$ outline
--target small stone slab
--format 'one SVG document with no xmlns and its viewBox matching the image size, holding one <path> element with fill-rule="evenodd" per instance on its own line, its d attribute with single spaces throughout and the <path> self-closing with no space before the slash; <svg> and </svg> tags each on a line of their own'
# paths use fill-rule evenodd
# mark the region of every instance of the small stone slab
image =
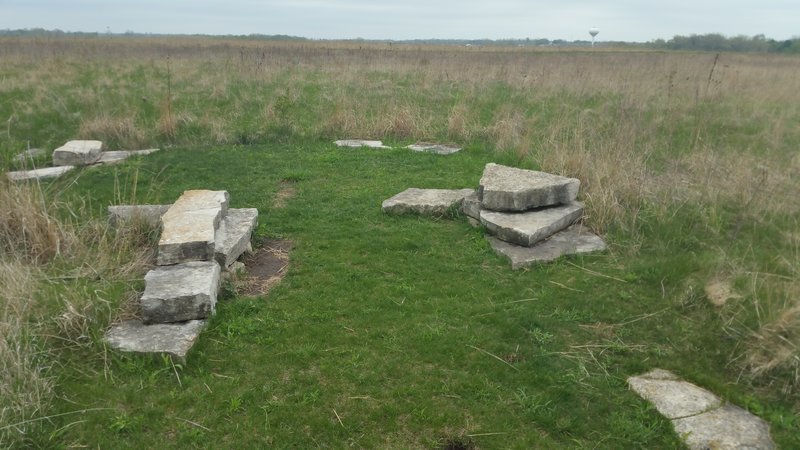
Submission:
<svg viewBox="0 0 800 450">
<path fill-rule="evenodd" d="M 661 369 L 641 375 L 628 378 L 628 383 L 632 390 L 653 404 L 660 413 L 669 419 L 681 418 L 696 415 L 722 406 L 722 401 L 718 397 L 704 389 L 680 379 L 670 372 Z"/>
<path fill-rule="evenodd" d="M 453 154 L 458 152 L 463 148 L 443 144 L 427 143 L 417 143 L 405 147 L 417 152 L 425 152 L 432 153 L 440 155 L 448 155 Z"/>
<path fill-rule="evenodd" d="M 472 193 L 464 198 L 462 202 L 461 208 L 461 212 L 468 217 L 479 221 L 480 217 L 481 205 L 480 200 L 476 191 L 473 191 Z"/>
<path fill-rule="evenodd" d="M 382 141 L 378 140 L 363 140 L 350 139 L 346 140 L 339 140 L 335 141 L 335 144 L 340 147 L 349 147 L 353 148 L 366 147 L 374 148 L 387 149 L 391 148 L 391 147 L 383 145 Z"/>
<path fill-rule="evenodd" d="M 128 320 L 113 326 L 106 333 L 105 340 L 113 348 L 119 351 L 150 354 L 167 354 L 181 362 L 185 362 L 187 354 L 196 341 L 207 322 L 200 320 L 193 320 L 181 323 L 169 324 L 158 324 L 146 325 L 142 322 L 137 320 Z"/>
<path fill-rule="evenodd" d="M 480 212 L 480 221 L 487 229 L 489 233 L 504 241 L 526 247 L 530 247 L 564 229 L 580 219 L 583 213 L 583 205 L 577 201 L 566 205 L 538 209 L 526 212 L 514 213 L 490 211 L 485 209 Z"/>
<path fill-rule="evenodd" d="M 428 189 L 410 188 L 386 200 L 382 204 L 382 208 L 383 212 L 393 214 L 402 214 L 441 215 L 445 214 L 450 208 L 460 206 L 461 201 L 467 196 L 475 192 L 471 189 L 450 190 L 442 189 Z"/>
<path fill-rule="evenodd" d="M 10 181 L 22 181 L 26 180 L 56 178 L 61 176 L 74 169 L 75 169 L 75 166 L 61 166 L 59 167 L 51 167 L 31 170 L 6 172 L 6 175 Z"/>
<path fill-rule="evenodd" d="M 140 300 L 141 311 L 143 320 L 145 324 L 160 323 L 171 323 L 197 319 L 205 319 L 214 313 L 219 288 L 221 268 L 215 261 L 195 261 L 176 265 L 158 267 L 148 272 L 145 277 L 145 290 Z"/>
<path fill-rule="evenodd" d="M 18 162 L 23 163 L 43 156 L 46 154 L 45 150 L 38 148 L 31 148 L 16 155 L 14 159 Z"/>
<path fill-rule="evenodd" d="M 531 247 L 527 247 L 511 244 L 491 236 L 486 237 L 495 252 L 508 258 L 511 262 L 513 271 L 534 264 L 550 262 L 564 255 L 570 255 L 604 250 L 607 246 L 602 239 L 581 225 L 577 224 L 555 234 L 548 239 L 541 241 Z"/>
<path fill-rule="evenodd" d="M 215 257 L 217 262 L 224 268 L 231 266 L 250 246 L 251 235 L 257 223 L 258 215 L 258 210 L 254 208 L 245 208 L 241 209 L 229 209 L 227 214 L 222 220 L 216 233 L 215 246 Z"/>
<path fill-rule="evenodd" d="M 102 141 L 92 140 L 73 140 L 67 142 L 62 146 L 54 150 L 52 158 L 54 166 L 74 166 L 89 165 L 95 163 L 100 157 L 103 145 Z"/>
<path fill-rule="evenodd" d="M 158 246 L 157 264 L 162 265 L 175 264 L 190 261 L 206 261 L 214 259 L 216 230 L 222 217 L 227 213 L 229 198 L 227 191 L 190 190 L 185 192 L 169 209 L 161 218 L 162 224 L 162 231 Z"/>
<path fill-rule="evenodd" d="M 133 156 L 144 156 L 159 151 L 158 147 L 153 149 L 127 151 L 107 151 L 101 152 L 100 157 L 97 161 L 97 164 L 105 164 L 103 165 L 119 163 Z"/>
<path fill-rule="evenodd" d="M 544 172 L 534 171 L 521 169 L 489 163 L 485 167 L 480 183 L 479 195 L 483 208 L 495 211 L 523 211 L 546 206 L 571 203 L 576 199 L 580 184 L 578 179 L 562 177 Z"/>
<path fill-rule="evenodd" d="M 161 223 L 161 218 L 172 205 L 116 205 L 108 207 L 109 223 L 113 226 L 135 222 L 143 223 L 153 227 L 158 227 Z"/>
</svg>

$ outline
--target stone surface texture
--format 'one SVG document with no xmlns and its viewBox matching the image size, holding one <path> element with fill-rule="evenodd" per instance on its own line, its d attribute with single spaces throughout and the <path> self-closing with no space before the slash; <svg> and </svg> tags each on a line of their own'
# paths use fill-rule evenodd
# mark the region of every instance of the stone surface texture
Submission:
<svg viewBox="0 0 800 450">
<path fill-rule="evenodd" d="M 74 166 L 89 165 L 95 163 L 99 159 L 103 146 L 102 141 L 92 140 L 73 140 L 67 142 L 62 146 L 54 150 L 52 157 L 54 166 Z"/>
<path fill-rule="evenodd" d="M 523 211 L 546 206 L 571 203 L 576 199 L 580 184 L 579 180 L 541 172 L 521 169 L 489 163 L 485 167 L 480 183 L 479 196 L 483 208 L 495 211 Z"/>
<path fill-rule="evenodd" d="M 721 399 L 706 390 L 679 379 L 651 379 L 648 373 L 638 377 L 629 377 L 628 383 L 632 390 L 653 404 L 660 413 L 669 419 L 683 418 L 699 414 L 720 407 L 722 403 Z"/>
<path fill-rule="evenodd" d="M 145 274 L 145 290 L 140 300 L 142 318 L 146 324 L 157 323 L 170 323 L 198 319 L 205 319 L 214 313 L 220 280 L 220 266 L 214 261 L 196 261 L 175 265 L 158 267 Z"/>
<path fill-rule="evenodd" d="M 405 147 L 417 152 L 425 152 L 432 153 L 440 155 L 447 155 L 457 153 L 462 149 L 459 147 L 443 144 L 427 143 L 417 143 Z"/>
<path fill-rule="evenodd" d="M 216 233 L 215 244 L 215 257 L 217 262 L 224 268 L 226 268 L 235 262 L 250 246 L 250 241 L 253 230 L 257 224 L 258 214 L 258 210 L 254 208 L 246 208 L 242 209 L 229 209 L 227 214 L 222 220 Z"/>
<path fill-rule="evenodd" d="M 9 180 L 14 181 L 21 181 L 39 179 L 57 178 L 76 168 L 70 165 L 68 166 L 51 167 L 31 170 L 7 172 L 6 175 Z"/>
<path fill-rule="evenodd" d="M 391 148 L 391 147 L 383 145 L 382 141 L 378 140 L 367 140 L 349 139 L 347 140 L 339 140 L 335 141 L 335 144 L 340 147 L 350 147 L 354 148 L 365 147 L 385 149 Z"/>
<path fill-rule="evenodd" d="M 524 212 L 514 213 L 490 211 L 485 209 L 481 211 L 480 216 L 481 223 L 486 227 L 489 233 L 504 241 L 522 246 L 529 247 L 544 239 L 569 226 L 581 218 L 583 211 L 583 205 L 577 201 L 569 204 Z"/>
<path fill-rule="evenodd" d="M 146 325 L 142 322 L 137 320 L 131 320 L 112 326 L 105 335 L 105 340 L 114 349 L 127 352 L 167 354 L 180 361 L 185 361 L 188 352 L 196 341 L 206 322 L 201 320 L 193 320 L 181 323 L 167 324 L 158 324 Z"/>
<path fill-rule="evenodd" d="M 428 189 L 410 188 L 386 200 L 382 204 L 382 208 L 383 212 L 393 214 L 404 214 L 409 213 L 425 215 L 440 215 L 445 214 L 451 207 L 459 207 L 463 199 L 475 191 L 471 189 L 450 190 L 444 189 Z"/>
<path fill-rule="evenodd" d="M 481 203 L 476 190 L 469 195 L 465 197 L 462 202 L 461 209 L 462 213 L 468 217 L 476 220 L 480 220 Z"/>
<path fill-rule="evenodd" d="M 579 224 L 577 224 L 555 234 L 549 238 L 538 243 L 531 247 L 527 247 L 511 244 L 491 236 L 486 237 L 495 252 L 508 258 L 511 262 L 513 270 L 539 263 L 551 262 L 561 256 L 605 250 L 606 244 L 602 239 Z"/>
<path fill-rule="evenodd" d="M 215 234 L 220 221 L 227 212 L 229 196 L 226 191 L 191 190 L 185 192 L 169 209 L 161 218 L 162 222 L 162 231 L 158 246 L 157 264 L 162 265 L 175 264 L 190 261 L 205 261 L 213 259 L 215 252 Z"/>
<path fill-rule="evenodd" d="M 155 227 L 161 225 L 161 218 L 172 205 L 115 205 L 108 207 L 109 223 L 113 226 L 132 223 L 137 221 Z"/>
</svg>

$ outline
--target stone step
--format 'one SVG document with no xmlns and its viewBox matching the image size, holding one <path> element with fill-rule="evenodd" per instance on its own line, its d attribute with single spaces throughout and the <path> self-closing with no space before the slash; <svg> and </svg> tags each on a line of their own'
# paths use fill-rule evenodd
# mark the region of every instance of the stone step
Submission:
<svg viewBox="0 0 800 450">
<path fill-rule="evenodd" d="M 459 152 L 462 148 L 449 145 L 423 142 L 409 145 L 405 148 L 418 152 L 423 152 L 432 153 L 440 155 L 448 155 L 453 154 Z"/>
<path fill-rule="evenodd" d="M 480 183 L 479 196 L 483 208 L 495 211 L 524 211 L 541 207 L 562 204 L 568 204 L 576 199 L 580 184 L 578 179 L 563 177 L 543 172 L 521 169 L 489 163 L 485 167 Z"/>
<path fill-rule="evenodd" d="M 152 149 L 121 151 L 107 151 L 101 152 L 100 156 L 96 163 L 105 165 L 118 163 L 127 159 L 133 156 L 144 156 L 161 150 L 157 148 Z"/>
<path fill-rule="evenodd" d="M 250 243 L 252 232 L 257 224 L 258 214 L 258 210 L 254 208 L 245 208 L 241 209 L 229 209 L 227 215 L 222 219 L 216 233 L 215 242 L 215 257 L 217 262 L 224 268 L 231 266 L 242 254 L 250 248 Z"/>
<path fill-rule="evenodd" d="M 52 167 L 30 170 L 17 171 L 7 172 L 6 175 L 10 181 L 19 181 L 55 178 L 59 177 L 72 170 L 75 169 L 75 166 L 70 165 L 66 166 Z"/>
<path fill-rule="evenodd" d="M 227 191 L 191 190 L 185 192 L 169 209 L 161 218 L 162 224 L 162 231 L 158 246 L 157 265 L 168 265 L 191 261 L 206 261 L 214 259 L 215 249 L 215 234 L 220 221 L 227 213 L 229 198 Z"/>
<path fill-rule="evenodd" d="M 146 324 L 157 323 L 171 323 L 197 319 L 205 319 L 214 313 L 220 282 L 221 267 L 214 261 L 195 261 L 176 265 L 156 267 L 145 275 L 145 290 L 140 300 L 141 311 L 143 320 Z"/>
<path fill-rule="evenodd" d="M 339 140 L 335 141 L 335 144 L 340 147 L 349 147 L 354 148 L 367 147 L 372 148 L 387 149 L 392 148 L 385 145 L 379 140 L 371 140 L 349 139 L 344 140 Z"/>
<path fill-rule="evenodd" d="M 161 224 L 161 218 L 172 205 L 112 205 L 107 208 L 109 217 L 109 223 L 114 226 L 131 223 L 131 222 L 138 221 L 151 226 L 156 227 Z"/>
<path fill-rule="evenodd" d="M 520 246 L 503 241 L 492 236 L 486 237 L 495 252 L 508 258 L 512 263 L 512 271 L 536 264 L 550 262 L 562 256 L 606 250 L 606 244 L 602 239 L 581 225 L 577 224 L 553 235 L 549 238 L 529 247 Z"/>
<path fill-rule="evenodd" d="M 462 200 L 467 196 L 475 192 L 473 189 L 450 190 L 444 189 L 428 189 L 410 188 L 386 200 L 382 204 L 382 208 L 383 212 L 393 214 L 405 214 L 410 213 L 424 215 L 443 215 L 451 208 L 456 207 L 460 207 Z"/>
<path fill-rule="evenodd" d="M 570 204 L 550 207 L 524 212 L 511 213 L 482 210 L 480 214 L 480 221 L 487 229 L 489 233 L 504 241 L 523 246 L 529 247 L 549 237 L 580 219 L 583 213 L 583 205 L 577 201 Z"/>
<path fill-rule="evenodd" d="M 119 351 L 149 354 L 167 354 L 181 362 L 185 362 L 187 354 L 196 341 L 206 324 L 204 320 L 194 320 L 178 323 L 146 325 L 138 320 L 129 320 L 112 326 L 105 335 L 105 341 L 114 349 Z"/>
<path fill-rule="evenodd" d="M 95 163 L 99 159 L 103 146 L 102 141 L 92 140 L 72 140 L 67 142 L 62 146 L 57 148 L 53 151 L 52 160 L 54 166 L 76 166 L 89 165 Z"/>
<path fill-rule="evenodd" d="M 481 204 L 477 191 L 473 191 L 470 195 L 464 197 L 461 207 L 461 212 L 468 217 L 476 220 L 480 220 Z"/>
</svg>

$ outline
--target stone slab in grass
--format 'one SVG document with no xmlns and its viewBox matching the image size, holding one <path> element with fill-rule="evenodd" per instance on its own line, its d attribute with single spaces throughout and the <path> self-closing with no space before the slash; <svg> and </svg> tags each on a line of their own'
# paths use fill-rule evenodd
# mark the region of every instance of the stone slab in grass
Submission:
<svg viewBox="0 0 800 450">
<path fill-rule="evenodd" d="M 109 223 L 113 226 L 135 222 L 143 223 L 155 227 L 161 225 L 161 218 L 172 205 L 114 205 L 108 207 Z"/>
<path fill-rule="evenodd" d="M 205 319 L 214 313 L 220 281 L 221 268 L 216 261 L 195 261 L 176 265 L 156 267 L 145 275 L 145 290 L 140 300 L 141 311 L 143 320 L 146 324 L 159 323 L 171 323 L 199 319 Z"/>
<path fill-rule="evenodd" d="M 73 166 L 60 166 L 58 167 L 52 167 L 30 170 L 6 172 L 6 176 L 11 181 L 18 181 L 33 180 L 55 178 L 59 177 L 76 168 Z"/>
<path fill-rule="evenodd" d="M 229 209 L 227 214 L 222 220 L 217 231 L 215 241 L 215 256 L 216 260 L 223 268 L 227 268 L 237 260 L 250 246 L 251 235 L 257 223 L 258 215 L 258 210 L 254 208 L 243 208 L 241 209 Z"/>
<path fill-rule="evenodd" d="M 425 152 L 432 153 L 440 155 L 448 155 L 456 153 L 462 150 L 462 148 L 454 146 L 444 144 L 426 143 L 415 143 L 417 144 L 408 145 L 406 148 L 410 149 L 417 152 Z"/>
<path fill-rule="evenodd" d="M 44 156 L 47 152 L 45 150 L 38 148 L 30 148 L 16 155 L 13 159 L 17 162 L 22 163 Z"/>
<path fill-rule="evenodd" d="M 366 147 L 373 148 L 388 149 L 392 147 L 383 145 L 382 141 L 378 140 L 368 140 L 348 139 L 346 140 L 339 140 L 335 141 L 335 144 L 340 147 L 349 147 L 353 148 Z"/>
<path fill-rule="evenodd" d="M 571 225 L 581 218 L 583 211 L 583 205 L 577 201 L 570 204 L 550 207 L 524 212 L 497 212 L 484 209 L 480 214 L 480 221 L 487 229 L 489 233 L 504 241 L 521 246 L 530 247 L 564 229 Z"/>
<path fill-rule="evenodd" d="M 580 184 L 578 179 L 563 177 L 543 172 L 521 169 L 490 163 L 485 166 L 480 183 L 479 196 L 483 208 L 495 211 L 524 211 L 541 207 L 562 204 L 568 204 L 576 199 Z"/>
<path fill-rule="evenodd" d="M 99 159 L 103 146 L 102 141 L 92 140 L 71 140 L 53 151 L 52 159 L 55 166 L 77 166 L 94 164 Z"/>
<path fill-rule="evenodd" d="M 168 210 L 161 218 L 162 224 L 162 231 L 158 246 L 157 265 L 168 265 L 191 261 L 206 261 L 214 259 L 215 249 L 215 238 L 216 230 L 222 217 L 227 213 L 229 198 L 227 191 L 191 190 L 185 192 Z"/>
<path fill-rule="evenodd" d="M 166 354 L 184 363 L 187 354 L 194 344 L 206 324 L 204 320 L 193 320 L 181 323 L 167 324 L 158 324 L 146 325 L 138 320 L 128 320 L 112 326 L 105 335 L 106 342 L 114 349 L 120 351 L 147 354 Z"/>
<path fill-rule="evenodd" d="M 464 198 L 462 202 L 461 208 L 461 212 L 468 217 L 476 220 L 480 220 L 480 216 L 481 206 L 480 200 L 476 191 L 473 191 L 472 193 Z"/>
<path fill-rule="evenodd" d="M 101 152 L 100 157 L 97 161 L 97 164 L 114 164 L 125 160 L 133 156 L 144 156 L 158 151 L 161 149 L 156 148 L 152 149 L 137 150 L 125 151 L 107 151 Z"/>
<path fill-rule="evenodd" d="M 581 225 L 577 224 L 555 234 L 548 239 L 541 241 L 533 246 L 527 247 L 511 244 L 491 236 L 486 237 L 495 252 L 510 259 L 513 271 L 527 266 L 554 261 L 561 256 L 605 250 L 606 244 L 602 239 Z"/>
<path fill-rule="evenodd" d="M 439 189 L 428 189 L 410 188 L 386 200 L 382 204 L 382 208 L 383 212 L 392 214 L 444 215 L 450 208 L 459 207 L 463 199 L 470 194 L 474 193 L 474 189 L 461 189 L 457 190 Z"/>
</svg>

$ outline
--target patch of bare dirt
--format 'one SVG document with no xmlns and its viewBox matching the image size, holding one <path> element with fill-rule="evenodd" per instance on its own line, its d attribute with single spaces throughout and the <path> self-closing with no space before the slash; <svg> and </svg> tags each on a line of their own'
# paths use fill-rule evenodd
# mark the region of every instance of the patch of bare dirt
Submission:
<svg viewBox="0 0 800 450">
<path fill-rule="evenodd" d="M 716 306 L 723 306 L 728 300 L 741 297 L 733 291 L 730 281 L 719 279 L 713 279 L 707 283 L 704 289 L 706 296 L 711 303 Z"/>
<path fill-rule="evenodd" d="M 279 190 L 276 194 L 273 200 L 273 208 L 283 208 L 287 206 L 288 200 L 296 195 L 296 189 L 293 182 L 285 180 L 281 181 L 279 186 Z"/>
<path fill-rule="evenodd" d="M 286 240 L 265 240 L 250 254 L 244 258 L 245 274 L 240 280 L 240 285 L 238 290 L 241 295 L 253 296 L 264 295 L 280 282 L 287 272 L 289 264 L 289 253 L 293 247 L 293 242 Z"/>
</svg>

